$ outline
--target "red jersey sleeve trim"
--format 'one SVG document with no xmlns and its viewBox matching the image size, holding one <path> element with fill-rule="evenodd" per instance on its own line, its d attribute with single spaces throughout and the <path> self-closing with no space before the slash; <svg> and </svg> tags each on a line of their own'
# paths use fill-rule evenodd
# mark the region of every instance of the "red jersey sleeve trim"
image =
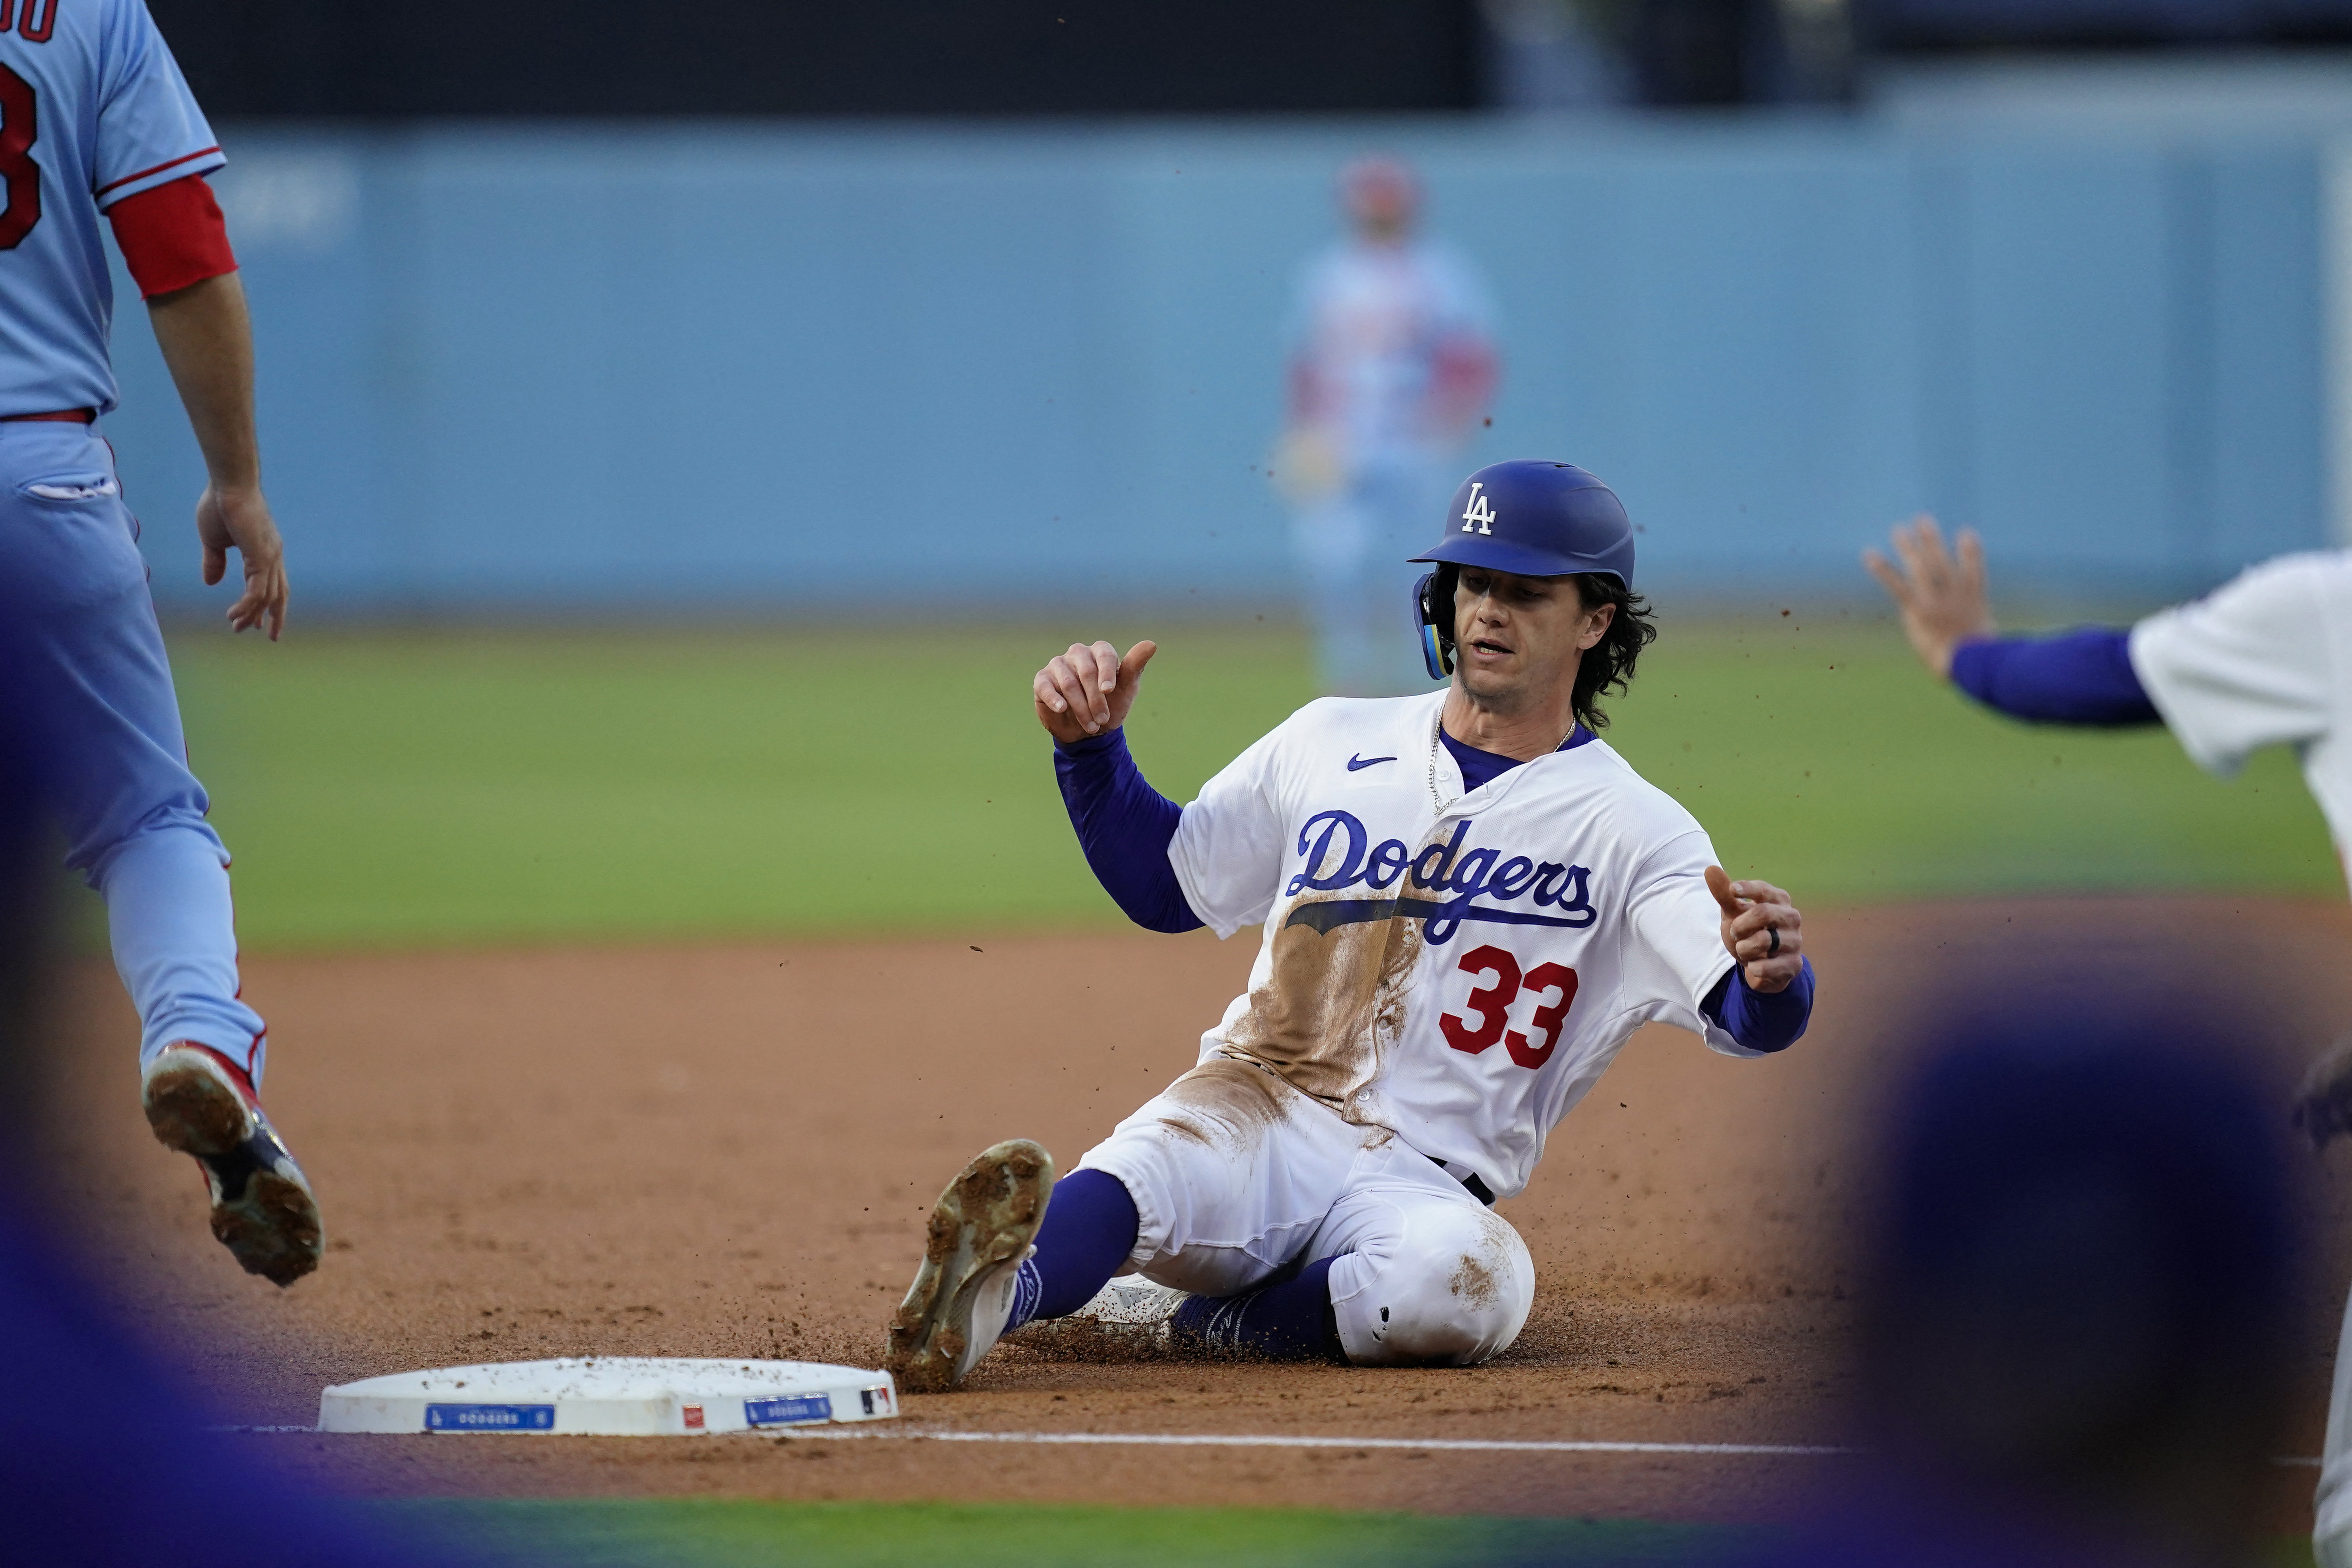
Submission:
<svg viewBox="0 0 2352 1568">
<path fill-rule="evenodd" d="M 221 211 L 203 175 L 190 175 L 120 199 L 107 212 L 127 265 L 144 299 L 172 292 L 237 269 Z"/>
<path fill-rule="evenodd" d="M 191 161 L 221 153 L 220 147 L 215 144 L 125 176 L 99 188 L 94 193 L 95 197 L 102 197 L 113 190 Z"/>
</svg>

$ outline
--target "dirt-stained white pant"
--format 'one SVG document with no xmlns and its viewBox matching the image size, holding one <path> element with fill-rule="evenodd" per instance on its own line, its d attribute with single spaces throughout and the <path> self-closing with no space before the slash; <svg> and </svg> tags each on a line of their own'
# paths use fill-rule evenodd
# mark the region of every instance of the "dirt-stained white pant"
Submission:
<svg viewBox="0 0 2352 1568">
<path fill-rule="evenodd" d="M 1511 1345 L 1529 1315 L 1535 1276 L 1522 1237 L 1431 1161 L 1385 1130 L 1356 1126 L 1263 1068 L 1223 1058 L 1196 1067 L 1123 1121 L 1079 1163 L 1119 1179 L 1137 1205 L 1140 1226 L 1129 1269 L 1173 1289 L 1221 1298 L 1250 1291 L 1326 1258 L 1335 1258 L 1328 1280 L 1341 1343 L 1355 1364 L 1476 1364 Z"/>
<path fill-rule="evenodd" d="M 2336 1363 L 2322 1457 L 2322 1471 L 2315 1501 L 2315 1557 L 2321 1568 L 2352 1568 L 2352 1300 L 2347 1300 Z"/>
</svg>

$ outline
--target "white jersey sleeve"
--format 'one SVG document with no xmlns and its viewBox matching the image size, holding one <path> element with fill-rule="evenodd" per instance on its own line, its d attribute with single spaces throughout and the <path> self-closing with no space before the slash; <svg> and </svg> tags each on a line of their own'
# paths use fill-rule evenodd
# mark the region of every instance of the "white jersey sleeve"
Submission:
<svg viewBox="0 0 2352 1568">
<path fill-rule="evenodd" d="M 1285 826 L 1276 792 L 1276 771 L 1281 742 L 1289 721 L 1254 743 L 1204 784 L 1197 799 L 1185 805 L 1167 854 L 1189 906 L 1222 940 L 1268 918 L 1282 881 Z"/>
<path fill-rule="evenodd" d="M 2153 615 L 2134 628 L 2128 640 L 2132 665 L 2152 702 L 2194 762 L 2224 776 L 2242 767 L 2252 752 L 2273 743 L 2291 745 L 2341 854 L 2352 866 L 2352 552 L 2336 551 L 2289 555 L 2252 569 L 2203 600 Z"/>
<path fill-rule="evenodd" d="M 2270 744 L 2307 744 L 2327 732 L 2342 669 L 2335 644 L 2344 629 L 2331 624 L 2326 577 L 2345 571 L 2340 556 L 2309 554 L 2282 558 L 2250 570 L 2204 599 L 2160 612 L 2136 625 L 2128 637 L 2131 663 L 2149 698 L 2189 754 L 2200 767 L 2225 776 L 2239 770 L 2252 752 Z"/>
<path fill-rule="evenodd" d="M 1705 884 L 1704 872 L 1717 860 L 1705 832 L 1693 830 L 1662 844 L 1639 870 L 1628 897 L 1628 939 L 1624 973 L 1625 994 L 1642 1021 L 1668 1023 L 1699 1035 L 1709 1047 L 1724 1055 L 1745 1058 L 1764 1055 L 1743 1046 L 1700 1011 L 1700 1003 L 1735 963 L 1720 937 L 1720 909 Z"/>
</svg>

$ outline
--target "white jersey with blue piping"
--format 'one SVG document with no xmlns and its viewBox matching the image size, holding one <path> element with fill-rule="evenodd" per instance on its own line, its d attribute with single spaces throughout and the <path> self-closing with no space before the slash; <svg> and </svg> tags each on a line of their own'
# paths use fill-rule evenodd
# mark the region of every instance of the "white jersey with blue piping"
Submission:
<svg viewBox="0 0 2352 1568">
<path fill-rule="evenodd" d="M 116 392 L 108 349 L 113 300 L 100 216 L 117 201 L 163 184 L 222 167 L 221 150 L 142 0 L 0 0 L 0 186 L 5 186 L 5 210 L 0 213 L 0 415 L 114 406 Z"/>
<path fill-rule="evenodd" d="M 1701 1014 L 1701 1002 L 1733 965 L 1703 873 L 1717 858 L 1705 832 L 1688 812 L 1597 740 L 1512 768 L 1467 795 L 1457 764 L 1435 739 L 1442 691 L 1412 698 L 1314 701 L 1246 750 L 1186 805 L 1168 855 L 1189 905 L 1220 937 L 1264 922 L 1248 990 L 1202 1037 L 1202 1056 L 1250 1059 L 1354 1121 L 1391 1130 L 1420 1152 L 1479 1177 L 1500 1197 L 1525 1187 L 1553 1126 L 1584 1096 L 1641 1024 L 1674 1023 L 1727 1056 L 1756 1056 Z"/>
</svg>

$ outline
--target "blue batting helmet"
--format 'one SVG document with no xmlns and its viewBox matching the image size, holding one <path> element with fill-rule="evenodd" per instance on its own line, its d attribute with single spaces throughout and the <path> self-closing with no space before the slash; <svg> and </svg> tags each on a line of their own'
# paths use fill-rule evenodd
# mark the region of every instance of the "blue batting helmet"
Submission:
<svg viewBox="0 0 2352 1568">
<path fill-rule="evenodd" d="M 1441 542 L 1413 561 L 1435 566 L 1413 586 L 1413 609 L 1426 667 L 1432 679 L 1444 679 L 1451 669 L 1454 576 L 1465 565 L 1528 576 L 1551 577 L 1589 574 L 1613 576 L 1630 591 L 1634 565 L 1634 536 L 1630 520 L 1619 498 L 1593 474 L 1571 464 L 1520 458 L 1490 465 L 1470 475 L 1454 495 Z"/>
<path fill-rule="evenodd" d="M 1487 466 L 1472 474 L 1454 493 L 1442 541 L 1415 562 L 1477 566 L 1534 577 L 1597 573 L 1615 576 L 1629 589 L 1633 584 L 1634 541 L 1632 524 L 1619 498 L 1593 474 L 1574 465 L 1538 460 L 1510 460 Z"/>
</svg>

